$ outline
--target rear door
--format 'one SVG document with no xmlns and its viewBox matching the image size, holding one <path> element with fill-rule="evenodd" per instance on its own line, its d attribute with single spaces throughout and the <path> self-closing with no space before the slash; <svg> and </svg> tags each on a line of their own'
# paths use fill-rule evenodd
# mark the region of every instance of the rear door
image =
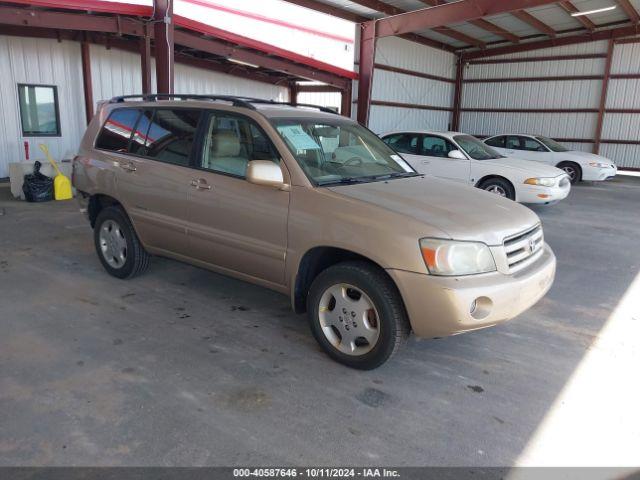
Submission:
<svg viewBox="0 0 640 480">
<path fill-rule="evenodd" d="M 154 108 L 145 110 L 121 109 L 113 111 L 96 143 L 97 149 L 110 145 L 115 152 L 117 163 L 116 183 L 118 197 L 132 221 L 139 237 L 146 247 L 170 253 L 184 254 L 188 252 L 186 232 L 187 197 L 192 176 L 190 165 L 194 137 L 201 114 L 199 110 L 175 108 Z"/>
<path fill-rule="evenodd" d="M 523 136 L 509 136 L 509 142 L 514 152 L 509 155 L 517 158 L 545 163 L 550 163 L 552 155 L 550 155 L 547 148 L 540 142 L 534 138 Z"/>
<path fill-rule="evenodd" d="M 438 177 L 464 183 L 468 183 L 470 178 L 470 159 L 455 159 L 448 156 L 449 152 L 458 149 L 451 142 L 443 137 L 435 135 L 423 135 L 421 150 L 424 161 L 429 162 L 429 169 L 432 174 Z"/>
<path fill-rule="evenodd" d="M 251 118 L 224 111 L 209 111 L 203 130 L 202 145 L 192 173 L 188 212 L 190 255 L 197 260 L 254 278 L 281 285 L 285 284 L 285 257 L 287 245 L 287 226 L 289 203 L 289 192 L 266 186 L 249 183 L 245 178 L 248 162 L 252 160 L 269 160 L 280 165 L 286 179 L 287 174 L 279 155 L 264 131 Z"/>
</svg>

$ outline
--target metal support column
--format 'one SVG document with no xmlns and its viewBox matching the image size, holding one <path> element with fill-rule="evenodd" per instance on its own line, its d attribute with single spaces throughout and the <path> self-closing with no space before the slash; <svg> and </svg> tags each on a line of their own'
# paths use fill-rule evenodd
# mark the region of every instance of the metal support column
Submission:
<svg viewBox="0 0 640 480">
<path fill-rule="evenodd" d="M 360 36 L 359 82 L 358 86 L 357 121 L 365 126 L 368 125 L 371 100 L 371 93 L 373 80 L 376 44 L 376 20 L 363 23 Z"/>
<path fill-rule="evenodd" d="M 604 74 L 602 84 L 596 130 L 594 138 L 594 142 L 593 153 L 599 154 L 602 136 L 603 125 L 606 107 L 609 81 L 610 79 L 612 62 L 615 45 L 614 39 L 613 38 L 609 40 Z"/>
<path fill-rule="evenodd" d="M 87 125 L 90 122 L 94 115 L 93 96 L 92 85 L 90 51 L 90 44 L 85 36 L 81 43 L 81 55 L 82 73 L 84 96 L 85 110 Z"/>
<path fill-rule="evenodd" d="M 155 49 L 156 69 L 157 93 L 174 93 L 174 34 L 173 11 L 173 0 L 154 0 L 154 33 Z"/>
</svg>

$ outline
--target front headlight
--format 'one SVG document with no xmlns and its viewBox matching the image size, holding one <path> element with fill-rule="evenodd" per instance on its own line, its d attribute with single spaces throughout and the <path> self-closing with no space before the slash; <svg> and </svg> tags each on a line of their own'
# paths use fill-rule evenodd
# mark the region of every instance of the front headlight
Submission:
<svg viewBox="0 0 640 480">
<path fill-rule="evenodd" d="M 592 162 L 588 164 L 592 167 L 601 168 L 606 168 L 611 167 L 611 165 L 606 163 L 594 162 Z"/>
<path fill-rule="evenodd" d="M 556 183 L 556 179 L 554 178 L 550 178 L 546 177 L 548 178 L 529 178 L 524 181 L 525 184 L 534 185 L 538 186 L 553 187 Z"/>
<path fill-rule="evenodd" d="M 470 242 L 425 238 L 419 241 L 423 258 L 430 273 L 434 275 L 452 276 L 476 274 L 496 271 L 496 265 L 490 249 L 486 244 L 478 242 Z"/>
</svg>

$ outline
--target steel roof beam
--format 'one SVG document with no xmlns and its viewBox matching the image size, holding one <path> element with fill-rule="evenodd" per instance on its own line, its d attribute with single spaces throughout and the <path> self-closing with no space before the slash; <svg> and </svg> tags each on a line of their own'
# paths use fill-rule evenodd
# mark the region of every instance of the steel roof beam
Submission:
<svg viewBox="0 0 640 480">
<path fill-rule="evenodd" d="M 377 37 L 393 36 L 405 33 L 479 19 L 488 16 L 556 3 L 556 0 L 461 0 L 454 2 L 448 3 L 409 12 L 377 20 Z"/>
<path fill-rule="evenodd" d="M 631 3 L 630 0 L 617 0 L 617 2 L 625 12 L 626 14 L 633 23 L 640 23 L 640 15 L 636 9 Z"/>
<path fill-rule="evenodd" d="M 554 29 L 531 14 L 524 10 L 518 10 L 511 13 L 512 15 L 540 32 L 545 34 L 551 37 L 556 37 L 557 33 Z"/>
<path fill-rule="evenodd" d="M 379 0 L 351 0 L 353 2 L 365 7 L 387 15 L 394 16 L 409 13 L 408 11 L 383 2 Z M 443 25 L 433 29 L 438 33 L 470 45 L 480 48 L 486 48 L 486 43 L 482 41 Z"/>
</svg>

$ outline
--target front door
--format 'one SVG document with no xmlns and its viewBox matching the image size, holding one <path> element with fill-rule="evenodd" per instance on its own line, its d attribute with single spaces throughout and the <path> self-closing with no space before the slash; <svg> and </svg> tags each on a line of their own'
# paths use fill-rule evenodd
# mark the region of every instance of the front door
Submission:
<svg viewBox="0 0 640 480">
<path fill-rule="evenodd" d="M 429 162 L 430 172 L 435 176 L 446 179 L 464 183 L 468 183 L 470 178 L 470 160 L 466 159 L 455 159 L 448 156 L 449 152 L 458 149 L 450 142 L 442 137 L 434 135 L 424 135 L 422 142 L 422 154 L 423 162 Z"/>
<path fill-rule="evenodd" d="M 406 160 L 418 173 L 425 174 L 431 174 L 429 162 L 420 156 L 420 146 L 422 135 L 418 133 L 406 132 L 408 133 L 396 133 L 384 137 L 382 140 L 394 150 L 402 155 L 402 158 Z"/>
<path fill-rule="evenodd" d="M 252 160 L 270 160 L 283 166 L 279 155 L 266 134 L 255 122 L 247 117 L 222 111 L 212 111 L 206 122 L 202 148 L 192 175 L 189 197 L 188 235 L 191 250 L 190 256 L 206 263 L 258 279 L 281 285 L 285 284 L 285 258 L 287 243 L 287 225 L 290 193 L 271 187 L 252 184 L 244 179 L 248 162 Z"/>
</svg>

